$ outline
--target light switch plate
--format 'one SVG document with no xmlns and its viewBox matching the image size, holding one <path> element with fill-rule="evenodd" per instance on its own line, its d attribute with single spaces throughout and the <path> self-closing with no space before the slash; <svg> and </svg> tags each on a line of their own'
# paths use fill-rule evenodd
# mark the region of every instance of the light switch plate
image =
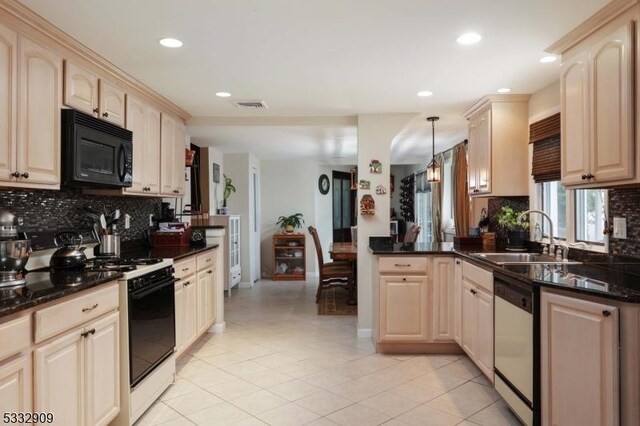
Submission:
<svg viewBox="0 0 640 426">
<path fill-rule="evenodd" d="M 622 218 L 614 217 L 613 220 L 613 237 L 619 239 L 627 239 L 627 231 L 626 218 Z"/>
</svg>

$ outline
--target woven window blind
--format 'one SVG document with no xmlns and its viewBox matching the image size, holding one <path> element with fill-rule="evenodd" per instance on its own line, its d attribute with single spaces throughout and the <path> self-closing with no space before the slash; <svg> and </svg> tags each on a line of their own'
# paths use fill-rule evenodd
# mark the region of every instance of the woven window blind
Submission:
<svg viewBox="0 0 640 426">
<path fill-rule="evenodd" d="M 533 145 L 532 173 L 535 183 L 556 181 L 561 179 L 561 159 L 560 112 L 554 115 L 530 125 L 530 141 Z"/>
</svg>

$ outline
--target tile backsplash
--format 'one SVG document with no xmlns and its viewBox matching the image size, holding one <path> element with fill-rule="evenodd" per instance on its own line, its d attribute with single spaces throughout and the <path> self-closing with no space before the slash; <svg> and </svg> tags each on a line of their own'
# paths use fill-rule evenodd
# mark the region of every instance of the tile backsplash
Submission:
<svg viewBox="0 0 640 426">
<path fill-rule="evenodd" d="M 640 189 L 635 188 L 633 189 L 613 189 L 609 191 L 609 216 L 610 224 L 612 225 L 614 217 L 619 217 L 626 218 L 627 224 L 627 239 L 610 238 L 609 252 L 613 255 L 627 256 L 636 258 L 640 258 Z"/>
<path fill-rule="evenodd" d="M 88 228 L 92 227 L 92 222 L 86 215 L 82 208 L 89 207 L 100 212 L 106 211 L 111 212 L 117 208 L 121 210 L 122 217 L 126 213 L 131 216 L 131 226 L 130 230 L 124 230 L 124 218 L 120 222 L 120 231 L 123 241 L 142 239 L 148 227 L 150 213 L 159 216 L 162 198 L 155 198 L 87 195 L 77 190 L 71 189 L 56 191 L 10 189 L 12 190 L 0 190 L 0 209 L 5 209 L 23 218 L 24 223 L 21 229 L 28 231 L 43 230 L 67 230 L 81 227 Z"/>
</svg>

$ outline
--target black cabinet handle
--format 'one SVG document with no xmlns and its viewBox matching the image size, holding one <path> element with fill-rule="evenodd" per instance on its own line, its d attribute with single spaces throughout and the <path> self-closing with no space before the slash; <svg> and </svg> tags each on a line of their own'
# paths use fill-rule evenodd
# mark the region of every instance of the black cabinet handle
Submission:
<svg viewBox="0 0 640 426">
<path fill-rule="evenodd" d="M 110 115 L 106 112 L 105 112 L 101 115 L 106 118 L 107 117 Z"/>
<path fill-rule="evenodd" d="M 478 294 L 477 293 L 477 291 L 473 289 L 471 289 L 470 292 L 474 295 Z"/>
<path fill-rule="evenodd" d="M 16 178 L 19 178 L 20 176 L 20 172 L 16 171 L 10 175 L 14 177 Z"/>
<path fill-rule="evenodd" d="M 609 317 L 611 314 L 612 313 L 608 310 L 604 310 L 603 309 L 602 314 L 605 317 Z"/>
<path fill-rule="evenodd" d="M 586 180 L 587 179 L 587 175 L 586 174 L 582 174 L 581 176 L 582 180 Z"/>
<path fill-rule="evenodd" d="M 99 112 L 99 108 L 94 108 L 93 111 L 94 113 L 98 114 Z"/>
<path fill-rule="evenodd" d="M 459 265 L 460 265 L 460 261 L 458 260 L 456 260 L 456 264 Z"/>
<path fill-rule="evenodd" d="M 89 336 L 90 335 L 94 335 L 96 331 L 95 328 L 93 328 L 89 330 L 82 333 L 81 332 L 81 336 L 85 338 Z"/>
<path fill-rule="evenodd" d="M 29 173 L 27 172 L 25 172 L 21 174 L 21 178 L 22 177 L 26 179 L 30 178 L 29 177 Z"/>
<path fill-rule="evenodd" d="M 590 179 L 588 180 L 595 178 L 595 176 L 590 173 L 588 174 L 587 175 L 587 179 Z"/>
</svg>

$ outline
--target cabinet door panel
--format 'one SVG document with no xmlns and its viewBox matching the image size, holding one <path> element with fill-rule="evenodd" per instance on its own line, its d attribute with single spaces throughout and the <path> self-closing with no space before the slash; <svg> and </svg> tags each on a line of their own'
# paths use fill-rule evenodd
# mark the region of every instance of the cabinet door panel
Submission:
<svg viewBox="0 0 640 426">
<path fill-rule="evenodd" d="M 86 378 L 85 391 L 86 425 L 106 425 L 118 415 L 120 406 L 119 323 L 119 312 L 116 311 L 104 318 L 92 324 L 88 328 L 95 331 L 86 338 Z"/>
<path fill-rule="evenodd" d="M 543 292 L 541 299 L 541 372 L 543 425 L 560 425 L 569 424 L 592 425 L 612 425 L 619 424 L 619 394 L 618 390 L 619 362 L 618 348 L 619 344 L 619 311 L 614 307 L 550 293 Z"/>
<path fill-rule="evenodd" d="M 469 131 L 468 154 L 468 171 L 469 193 L 473 195 L 477 193 L 476 191 L 478 187 L 477 180 L 478 182 L 478 170 L 476 158 L 478 139 L 478 131 L 477 127 L 478 123 L 477 117 L 469 121 Z"/>
<path fill-rule="evenodd" d="M 184 288 L 184 311 L 183 334 L 183 340 L 185 348 L 191 345 L 196 340 L 198 328 L 197 301 L 198 301 L 197 286 L 197 276 L 192 276 L 183 280 Z"/>
<path fill-rule="evenodd" d="M 3 363 L 0 367 L 0 413 L 12 412 L 17 413 L 32 412 L 33 383 L 32 378 L 32 354 L 30 352 L 11 361 Z"/>
<path fill-rule="evenodd" d="M 147 113 L 145 104 L 130 95 L 127 99 L 127 110 L 126 115 L 127 129 L 133 133 L 133 139 L 132 143 L 133 147 L 133 179 L 131 187 L 125 189 L 126 192 L 137 193 L 147 193 L 142 189 L 146 186 L 145 177 L 145 172 L 150 160 L 146 157 L 146 146 L 148 138 L 147 131 Z"/>
<path fill-rule="evenodd" d="M 585 183 L 581 176 L 589 173 L 589 153 L 590 149 L 589 136 L 589 84 L 588 59 L 586 51 L 564 62 L 562 66 L 561 83 L 561 130 L 562 136 L 561 151 L 561 169 L 562 183 L 566 185 Z"/>
<path fill-rule="evenodd" d="M 210 291 L 209 298 L 208 323 L 211 324 L 215 322 L 216 316 L 216 305 L 217 301 L 216 292 L 216 286 L 217 282 L 216 278 L 217 274 L 216 272 L 217 265 L 216 268 L 208 271 L 209 282 L 208 283 Z"/>
<path fill-rule="evenodd" d="M 494 334 L 493 321 L 494 317 L 493 302 L 493 296 L 489 293 L 478 287 L 476 296 L 477 308 L 477 319 L 476 363 L 486 376 L 493 382 L 494 354 Z"/>
<path fill-rule="evenodd" d="M 197 334 L 199 335 L 206 330 L 208 323 L 208 305 L 210 300 L 209 283 L 209 274 L 205 271 L 197 273 Z"/>
<path fill-rule="evenodd" d="M 491 134 L 492 128 L 491 117 L 491 110 L 488 110 L 479 116 L 477 127 L 477 145 L 475 157 L 478 178 L 476 183 L 479 193 L 491 193 Z"/>
<path fill-rule="evenodd" d="M 186 132 L 184 124 L 182 122 L 176 121 L 176 128 L 175 151 L 174 163 L 173 186 L 177 195 L 182 196 L 185 192 L 185 161 L 186 139 Z"/>
<path fill-rule="evenodd" d="M 449 257 L 434 257 L 432 261 L 433 303 L 433 322 L 432 337 L 434 341 L 450 341 L 454 339 L 454 275 L 453 258 Z"/>
<path fill-rule="evenodd" d="M 70 107 L 94 116 L 98 115 L 95 111 L 98 107 L 98 83 L 99 79 L 97 75 L 69 61 L 64 61 L 64 104 Z"/>
<path fill-rule="evenodd" d="M 60 155 L 62 83 L 62 60 L 48 49 L 40 46 L 25 37 L 21 38 L 20 105 L 17 169 L 22 173 L 29 173 L 29 178 L 20 178 L 18 182 L 27 183 L 60 185 Z"/>
<path fill-rule="evenodd" d="M 474 286 L 463 280 L 462 283 L 463 288 L 462 297 L 462 335 L 461 337 L 463 350 L 468 354 L 470 358 L 475 359 L 476 355 L 477 321 L 477 304 L 476 297 L 471 291 L 477 291 Z"/>
<path fill-rule="evenodd" d="M 146 113 L 146 150 L 144 174 L 144 184 L 151 189 L 146 193 L 157 194 L 160 192 L 160 172 L 161 128 L 161 113 L 157 109 L 147 106 Z"/>
<path fill-rule="evenodd" d="M 629 21 L 626 25 L 592 47 L 590 53 L 592 100 L 591 124 L 592 146 L 591 171 L 596 182 L 600 182 L 632 178 L 634 174 L 634 95 L 634 66 L 633 43 L 634 23 Z"/>
<path fill-rule="evenodd" d="M 84 393 L 85 371 L 84 366 L 85 353 L 84 348 L 84 339 L 81 335 L 81 330 L 77 329 L 58 338 L 43 346 L 36 348 L 35 353 L 35 407 L 36 412 L 50 412 L 54 414 L 56 424 L 68 426 L 81 425 L 85 423 L 83 398 L 84 400 Z"/>
<path fill-rule="evenodd" d="M 100 118 L 122 127 L 125 125 L 125 92 L 118 87 L 106 81 L 101 79 L 99 83 L 100 85 Z"/>
<path fill-rule="evenodd" d="M 463 293 L 462 276 L 462 261 L 458 259 L 455 260 L 454 277 L 453 307 L 454 315 L 454 339 L 460 346 L 462 343 L 462 297 Z"/>
<path fill-rule="evenodd" d="M 175 147 L 176 127 L 176 122 L 173 118 L 166 114 L 162 114 L 161 121 L 161 169 L 160 171 L 161 193 L 172 196 L 175 196 L 173 183 L 174 185 L 175 159 L 176 151 Z"/>
<path fill-rule="evenodd" d="M 381 292 L 380 299 L 381 303 L 380 310 L 380 335 L 382 340 L 389 341 L 402 341 L 427 342 L 429 337 L 427 324 L 429 320 L 428 289 L 428 281 L 426 277 L 380 276 L 380 283 Z"/>
<path fill-rule="evenodd" d="M 18 56 L 17 49 L 18 37 L 16 32 L 6 27 L 0 25 L 0 181 L 14 181 L 15 179 L 12 175 L 16 170 L 16 143 L 17 133 L 16 129 L 17 121 L 17 60 Z"/>
</svg>

